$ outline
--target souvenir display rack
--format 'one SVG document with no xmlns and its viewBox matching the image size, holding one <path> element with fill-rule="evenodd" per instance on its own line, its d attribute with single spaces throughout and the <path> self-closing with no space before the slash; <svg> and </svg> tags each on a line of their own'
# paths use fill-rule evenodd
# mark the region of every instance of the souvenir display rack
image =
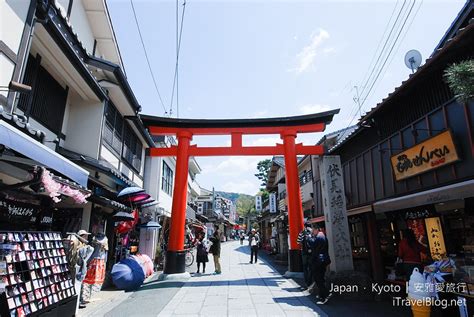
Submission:
<svg viewBox="0 0 474 317">
<path fill-rule="evenodd" d="M 60 233 L 54 232 L 0 232 L 0 274 L 2 286 L 0 290 L 0 316 L 13 316 L 17 317 L 28 316 L 73 316 L 75 312 L 77 297 L 74 286 L 74 280 L 71 276 L 67 259 Z"/>
</svg>

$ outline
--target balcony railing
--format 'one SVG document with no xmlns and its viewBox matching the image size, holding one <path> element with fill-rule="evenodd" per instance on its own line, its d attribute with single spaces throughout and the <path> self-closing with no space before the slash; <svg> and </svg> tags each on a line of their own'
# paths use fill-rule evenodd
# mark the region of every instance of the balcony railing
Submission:
<svg viewBox="0 0 474 317">
<path fill-rule="evenodd" d="M 303 185 L 309 182 L 312 182 L 313 178 L 312 170 L 310 170 L 300 175 L 299 179 L 300 181 L 300 186 L 304 186 Z"/>
</svg>

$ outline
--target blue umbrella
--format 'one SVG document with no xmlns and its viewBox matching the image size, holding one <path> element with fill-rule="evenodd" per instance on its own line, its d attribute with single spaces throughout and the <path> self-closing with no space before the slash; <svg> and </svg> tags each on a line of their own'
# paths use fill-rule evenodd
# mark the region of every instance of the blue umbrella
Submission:
<svg viewBox="0 0 474 317">
<path fill-rule="evenodd" d="M 132 258 L 127 258 L 122 260 L 118 263 L 113 266 L 111 273 L 113 282 L 116 287 L 123 290 L 130 291 L 134 290 L 140 287 L 145 279 L 145 275 L 143 270 L 139 263 Z"/>
<path fill-rule="evenodd" d="M 128 187 L 124 189 L 118 193 L 117 197 L 125 197 L 134 195 L 145 192 L 145 190 L 139 187 Z"/>
</svg>

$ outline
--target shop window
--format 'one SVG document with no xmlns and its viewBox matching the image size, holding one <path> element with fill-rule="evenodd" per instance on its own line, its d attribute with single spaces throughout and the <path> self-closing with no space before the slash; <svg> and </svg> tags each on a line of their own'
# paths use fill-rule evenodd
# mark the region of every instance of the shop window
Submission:
<svg viewBox="0 0 474 317">
<path fill-rule="evenodd" d="M 45 68 L 40 65 L 41 59 L 38 55 L 37 59 L 30 54 L 25 71 L 24 84 L 32 86 L 32 96 L 28 95 L 21 95 L 18 104 L 18 108 L 22 110 L 26 116 L 36 120 L 51 131 L 57 134 L 61 132 L 68 92 L 68 87 L 64 88 L 49 73 Z"/>
<path fill-rule="evenodd" d="M 106 109 L 105 114 L 104 126 L 103 130 L 102 137 L 106 144 L 107 144 L 117 153 L 121 153 L 122 149 L 123 122 L 123 119 L 120 114 L 115 107 L 111 102 L 109 102 Z"/>
<path fill-rule="evenodd" d="M 162 178 L 162 182 L 161 189 L 166 193 L 171 196 L 172 195 L 173 183 L 173 172 L 166 162 L 163 162 Z"/>
<path fill-rule="evenodd" d="M 142 144 L 136 135 L 134 134 L 132 129 L 126 124 L 124 132 L 124 143 L 122 155 L 125 161 L 135 169 L 135 171 L 140 172 L 141 167 L 142 151 Z"/>
</svg>

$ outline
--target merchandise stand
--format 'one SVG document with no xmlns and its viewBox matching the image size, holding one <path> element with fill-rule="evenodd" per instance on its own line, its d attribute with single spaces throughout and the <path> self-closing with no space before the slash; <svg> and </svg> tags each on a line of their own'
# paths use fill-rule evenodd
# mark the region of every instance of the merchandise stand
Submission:
<svg viewBox="0 0 474 317">
<path fill-rule="evenodd" d="M 17 317 L 28 316 L 74 316 L 78 296 L 75 292 L 73 280 L 60 233 L 56 232 L 0 232 L 0 275 L 2 284 L 0 288 L 0 316 L 13 316 Z"/>
</svg>

